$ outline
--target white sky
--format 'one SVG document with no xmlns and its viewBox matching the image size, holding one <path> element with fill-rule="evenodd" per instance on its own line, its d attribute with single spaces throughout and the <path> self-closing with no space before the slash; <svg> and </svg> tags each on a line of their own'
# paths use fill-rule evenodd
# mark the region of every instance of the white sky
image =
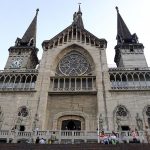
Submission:
<svg viewBox="0 0 150 150">
<path fill-rule="evenodd" d="M 3 70 L 7 60 L 8 56 L 8 50 L 10 46 L 14 46 L 16 38 L 19 37 L 21 38 L 34 17 L 36 12 L 36 8 L 40 9 L 38 17 L 37 40 L 37 46 L 39 49 L 38 57 L 41 58 L 43 49 L 42 51 L 41 43 L 45 40 L 50 39 L 72 23 L 73 13 L 79 9 L 77 3 L 80 2 L 82 3 L 81 8 L 83 15 L 83 20 L 85 28 L 96 36 L 100 38 L 104 38 L 108 41 L 107 54 L 107 60 L 110 67 L 115 66 L 114 61 L 114 47 L 116 44 L 117 17 L 115 6 L 118 6 L 120 13 L 128 27 L 131 33 L 137 33 L 139 38 L 139 42 L 143 43 L 145 47 L 145 54 L 149 67 L 150 65 L 150 58 L 149 60 L 150 52 L 150 0 L 0 0 L 0 35 L 0 70 Z"/>
</svg>

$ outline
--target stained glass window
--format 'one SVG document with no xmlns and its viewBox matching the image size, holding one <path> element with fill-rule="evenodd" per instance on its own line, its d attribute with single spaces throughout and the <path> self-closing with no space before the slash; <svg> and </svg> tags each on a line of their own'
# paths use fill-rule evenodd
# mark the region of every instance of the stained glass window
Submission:
<svg viewBox="0 0 150 150">
<path fill-rule="evenodd" d="M 27 107 L 23 106 L 19 108 L 18 116 L 20 116 L 27 117 L 29 114 Z"/>
<path fill-rule="evenodd" d="M 65 56 L 64 57 L 59 63 L 59 70 L 63 75 L 68 76 L 79 76 L 85 74 L 89 69 L 90 65 L 86 58 L 80 53 L 76 51 L 73 51 L 71 52 Z"/>
<path fill-rule="evenodd" d="M 127 117 L 127 111 L 125 107 L 121 106 L 119 106 L 117 110 L 116 115 L 120 117 Z"/>
</svg>

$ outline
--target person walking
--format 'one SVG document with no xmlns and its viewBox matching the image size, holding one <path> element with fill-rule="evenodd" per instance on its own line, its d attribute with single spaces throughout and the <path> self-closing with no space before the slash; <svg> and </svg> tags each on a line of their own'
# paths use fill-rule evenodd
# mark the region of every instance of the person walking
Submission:
<svg viewBox="0 0 150 150">
<path fill-rule="evenodd" d="M 45 140 L 43 139 L 44 138 L 40 139 L 39 143 L 41 144 L 45 144 Z"/>
</svg>

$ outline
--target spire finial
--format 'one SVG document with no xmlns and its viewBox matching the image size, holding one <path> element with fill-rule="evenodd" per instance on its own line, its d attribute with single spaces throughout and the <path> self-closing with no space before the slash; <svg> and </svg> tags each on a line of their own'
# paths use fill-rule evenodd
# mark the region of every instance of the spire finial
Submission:
<svg viewBox="0 0 150 150">
<path fill-rule="evenodd" d="M 79 4 L 79 8 L 78 12 L 81 12 L 81 8 L 80 7 L 81 3 L 79 1 L 78 6 Z"/>
<path fill-rule="evenodd" d="M 37 8 L 36 11 L 36 16 L 38 14 L 39 10 L 39 8 Z"/>
<path fill-rule="evenodd" d="M 116 5 L 115 9 L 116 7 L 117 13 L 119 13 L 119 9 Z"/>
</svg>

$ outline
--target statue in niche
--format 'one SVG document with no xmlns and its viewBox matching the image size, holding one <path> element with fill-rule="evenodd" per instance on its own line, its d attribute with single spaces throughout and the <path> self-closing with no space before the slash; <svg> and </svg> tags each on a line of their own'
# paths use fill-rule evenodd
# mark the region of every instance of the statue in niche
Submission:
<svg viewBox="0 0 150 150">
<path fill-rule="evenodd" d="M 121 131 L 121 117 L 120 116 L 116 116 L 116 120 L 117 128 L 118 131 Z"/>
<path fill-rule="evenodd" d="M 22 125 L 23 120 L 23 116 L 21 115 L 19 116 L 18 117 L 16 123 L 16 128 L 19 132 L 20 128 L 21 123 Z"/>
<path fill-rule="evenodd" d="M 103 130 L 103 125 L 104 121 L 102 115 L 103 114 L 100 114 L 99 119 L 99 130 Z"/>
<path fill-rule="evenodd" d="M 143 129 L 143 122 L 139 115 L 139 114 L 138 112 L 136 116 L 136 121 L 139 132 L 140 131 L 144 130 Z"/>
<path fill-rule="evenodd" d="M 76 22 L 77 22 L 78 16 L 76 11 L 73 16 L 73 21 Z"/>
<path fill-rule="evenodd" d="M 20 46 L 21 44 L 21 39 L 19 38 L 17 38 L 15 42 L 15 46 Z"/>
<path fill-rule="evenodd" d="M 38 126 L 39 118 L 37 113 L 36 112 L 32 126 L 32 129 L 33 131 L 38 130 Z"/>
<path fill-rule="evenodd" d="M 4 118 L 4 115 L 1 109 L 1 106 L 0 108 L 0 130 L 2 127 L 3 122 Z"/>
</svg>

